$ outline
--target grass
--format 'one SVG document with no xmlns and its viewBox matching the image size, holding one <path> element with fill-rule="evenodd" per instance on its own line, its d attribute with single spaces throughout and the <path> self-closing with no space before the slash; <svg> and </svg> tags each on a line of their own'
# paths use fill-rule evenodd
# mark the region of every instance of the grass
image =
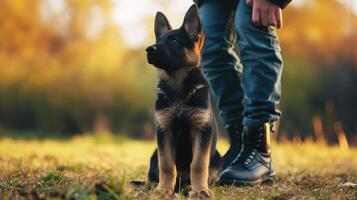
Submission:
<svg viewBox="0 0 357 200">
<path fill-rule="evenodd" d="M 145 141 L 137 141 L 103 134 L 77 136 L 72 138 L 60 139 L 53 138 L 49 139 L 41 138 L 42 139 L 28 138 L 24 139 L 4 136 L 0 139 L 0 199 L 7 199 L 151 199 L 155 198 L 150 195 L 151 185 L 133 186 L 128 182 L 135 180 L 145 180 L 150 156 L 155 146 L 155 142 Z M 216 199 L 274 199 L 278 200 L 289 199 L 357 199 L 357 188 L 349 187 L 338 187 L 339 183 L 350 182 L 357 183 L 357 149 L 342 150 L 335 146 L 330 147 L 313 143 L 293 144 L 294 143 L 280 144 L 273 143 L 273 160 L 274 166 L 278 173 L 276 181 L 272 184 L 259 185 L 252 187 L 216 186 L 212 187 Z M 220 139 L 219 148 L 220 152 L 224 152 L 227 147 L 227 143 Z"/>
</svg>

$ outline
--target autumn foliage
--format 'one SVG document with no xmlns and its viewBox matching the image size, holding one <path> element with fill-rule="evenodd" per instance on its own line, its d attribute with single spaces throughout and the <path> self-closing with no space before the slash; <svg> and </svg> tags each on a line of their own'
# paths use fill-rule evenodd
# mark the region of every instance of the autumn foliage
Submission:
<svg viewBox="0 0 357 200">
<path fill-rule="evenodd" d="M 148 41 L 138 48 L 133 49 L 126 44 L 119 27 L 112 19 L 112 1 L 108 0 L 81 1 L 75 0 L 52 1 L 48 0 L 0 0 L 0 127 L 15 129 L 39 130 L 68 133 L 78 133 L 95 130 L 120 132 L 136 136 L 151 137 L 151 117 L 154 98 L 154 89 L 157 80 L 154 69 L 147 65 L 144 51 L 145 46 L 153 41 Z M 303 139 L 316 136 L 313 121 L 320 120 L 323 134 L 328 142 L 337 142 L 336 123 L 340 123 L 342 129 L 347 135 L 348 141 L 356 143 L 357 123 L 357 94 L 355 86 L 357 82 L 357 16 L 345 5 L 336 0 L 314 0 L 298 6 L 291 6 L 284 11 L 285 26 L 279 31 L 285 62 L 283 78 L 283 95 L 281 107 L 284 113 L 280 126 L 279 137 L 293 138 L 297 136 Z M 152 24 L 147 24 L 150 29 Z"/>
</svg>

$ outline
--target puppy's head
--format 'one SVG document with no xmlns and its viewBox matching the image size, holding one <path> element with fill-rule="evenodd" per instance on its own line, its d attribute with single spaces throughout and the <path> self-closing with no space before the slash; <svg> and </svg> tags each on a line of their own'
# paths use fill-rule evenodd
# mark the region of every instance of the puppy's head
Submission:
<svg viewBox="0 0 357 200">
<path fill-rule="evenodd" d="M 156 14 L 155 21 L 155 29 L 156 43 L 150 46 L 146 49 L 148 62 L 156 67 L 169 72 L 184 68 L 200 67 L 200 51 L 203 45 L 204 37 L 202 25 L 199 17 L 198 10 L 196 5 L 192 5 L 188 10 L 185 16 L 183 24 L 179 29 L 172 29 L 167 19 L 163 13 L 159 12 Z"/>
</svg>

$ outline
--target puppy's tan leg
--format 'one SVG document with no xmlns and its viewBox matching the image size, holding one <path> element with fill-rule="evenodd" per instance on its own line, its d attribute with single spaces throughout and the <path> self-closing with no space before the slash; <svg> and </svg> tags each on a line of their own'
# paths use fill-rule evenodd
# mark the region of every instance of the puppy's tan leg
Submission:
<svg viewBox="0 0 357 200">
<path fill-rule="evenodd" d="M 158 152 L 159 174 L 159 183 L 155 191 L 159 193 L 168 194 L 174 194 L 174 189 L 176 181 L 177 174 L 175 162 L 175 148 L 170 134 L 166 132 L 162 132 L 157 134 L 158 140 Z"/>
<path fill-rule="evenodd" d="M 190 198 L 211 198 L 211 192 L 208 187 L 209 166 L 210 152 L 212 136 L 211 129 L 210 127 L 202 127 L 204 128 L 193 130 L 192 134 L 193 136 L 193 159 L 190 168 L 190 177 L 192 189 L 190 193 Z"/>
</svg>

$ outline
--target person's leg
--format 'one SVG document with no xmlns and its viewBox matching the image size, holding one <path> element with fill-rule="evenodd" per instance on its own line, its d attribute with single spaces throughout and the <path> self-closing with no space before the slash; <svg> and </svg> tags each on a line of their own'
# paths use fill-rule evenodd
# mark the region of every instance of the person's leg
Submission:
<svg viewBox="0 0 357 200">
<path fill-rule="evenodd" d="M 236 19 L 236 28 L 241 61 L 243 65 L 243 88 L 246 96 L 244 100 L 244 116 L 243 123 L 244 127 L 243 136 L 243 149 L 237 157 L 226 170 L 221 173 L 220 182 L 224 184 L 255 184 L 269 180 L 276 174 L 271 166 L 270 133 L 270 124 L 279 119 L 280 111 L 276 108 L 280 99 L 280 82 L 283 64 L 278 40 L 274 28 L 270 27 L 256 27 L 252 21 L 252 7 L 246 4 L 245 0 L 240 0 L 237 10 Z"/>
<path fill-rule="evenodd" d="M 206 0 L 200 7 L 200 15 L 205 34 L 205 42 L 202 54 L 202 70 L 209 84 L 215 100 L 218 106 L 220 118 L 227 129 L 231 143 L 231 147 L 227 154 L 223 157 L 223 168 L 225 168 L 236 156 L 239 152 L 241 147 L 241 139 L 243 112 L 242 100 L 244 95 L 241 83 L 241 77 L 242 69 L 237 56 L 234 50 L 236 39 L 236 34 L 234 30 L 234 18 L 237 5 L 237 1 Z"/>
<path fill-rule="evenodd" d="M 202 53 L 202 70 L 210 86 L 219 109 L 220 118 L 224 124 L 232 124 L 240 122 L 242 120 L 243 108 L 242 104 L 243 94 L 241 83 L 241 77 L 242 69 L 237 56 L 234 50 L 236 39 L 236 34 L 234 30 L 234 19 L 236 7 L 236 2 L 232 1 L 208 0 L 200 6 L 200 15 L 205 34 L 205 41 Z"/>
<path fill-rule="evenodd" d="M 238 36 L 238 43 L 240 51 L 241 62 L 243 65 L 243 86 L 246 97 L 244 101 L 244 115 L 243 124 L 246 126 L 260 126 L 264 123 L 268 122 L 271 123 L 279 119 L 281 112 L 276 108 L 280 100 L 280 83 L 283 65 L 280 46 L 274 27 L 258 27 L 253 24 L 252 19 L 252 7 L 246 4 L 244 0 L 240 0 L 236 17 L 236 29 Z"/>
</svg>

